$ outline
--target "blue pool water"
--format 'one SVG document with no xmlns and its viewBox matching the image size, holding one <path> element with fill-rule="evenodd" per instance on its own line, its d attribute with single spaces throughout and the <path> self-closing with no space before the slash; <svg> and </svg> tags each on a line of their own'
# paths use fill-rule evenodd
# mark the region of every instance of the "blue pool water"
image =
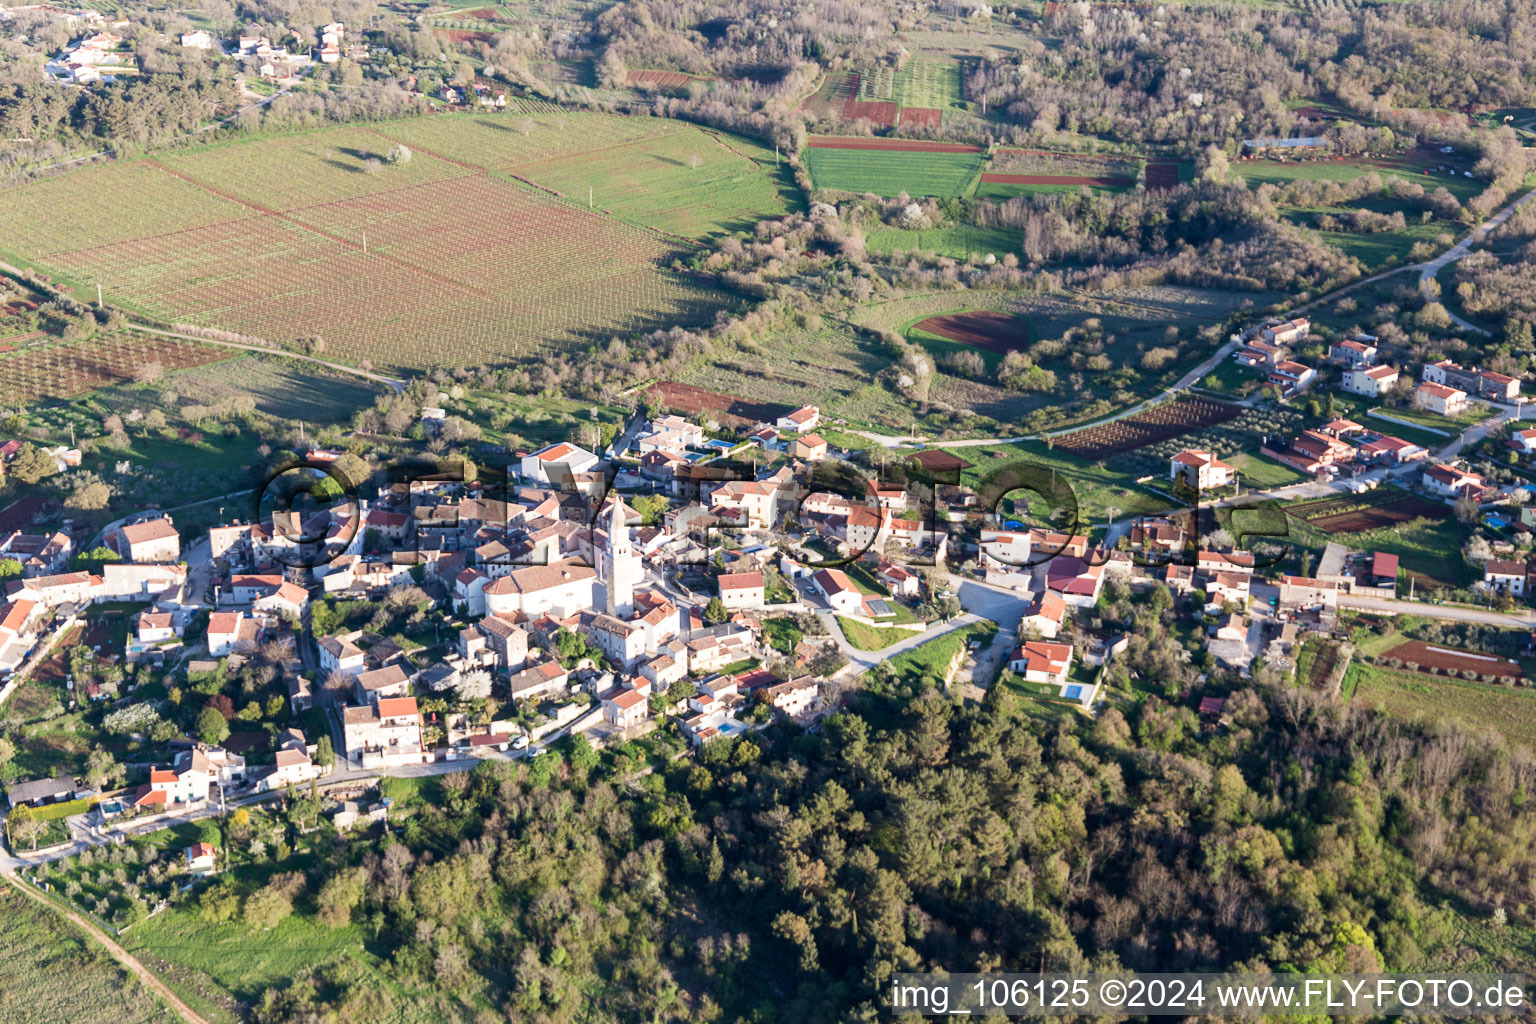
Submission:
<svg viewBox="0 0 1536 1024">
<path fill-rule="evenodd" d="M 1486 523 L 1490 526 L 1496 529 L 1501 529 L 1505 527 L 1506 523 L 1505 519 L 1495 514 L 1488 514 L 1485 518 Z"/>
<path fill-rule="evenodd" d="M 1064 696 L 1071 700 L 1080 700 L 1082 692 L 1082 687 L 1078 685 L 1069 685 L 1064 691 Z"/>
<path fill-rule="evenodd" d="M 1011 530 L 1016 530 L 1021 529 L 1023 525 L 1021 521 L 1015 519 L 1005 520 L 1004 524 L 1005 528 Z"/>
</svg>

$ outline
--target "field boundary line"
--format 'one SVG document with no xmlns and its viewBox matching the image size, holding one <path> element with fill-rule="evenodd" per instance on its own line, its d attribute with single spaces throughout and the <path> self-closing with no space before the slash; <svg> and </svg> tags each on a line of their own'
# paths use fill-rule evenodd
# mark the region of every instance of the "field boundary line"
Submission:
<svg viewBox="0 0 1536 1024">
<path fill-rule="evenodd" d="M 150 989 L 187 1024 L 211 1024 L 179 997 L 152 971 L 94 924 L 72 909 L 58 904 L 30 886 L 7 868 L 4 873 L 5 881 L 34 901 L 51 908 L 99 943 L 109 955 Z"/>
<path fill-rule="evenodd" d="M 314 363 L 344 373 L 386 385 L 399 394 L 408 381 L 387 376 L 279 348 L 205 338 L 193 335 L 151 327 L 139 324 L 128 323 L 133 330 L 211 345 L 279 356 L 290 359 Z"/>
</svg>

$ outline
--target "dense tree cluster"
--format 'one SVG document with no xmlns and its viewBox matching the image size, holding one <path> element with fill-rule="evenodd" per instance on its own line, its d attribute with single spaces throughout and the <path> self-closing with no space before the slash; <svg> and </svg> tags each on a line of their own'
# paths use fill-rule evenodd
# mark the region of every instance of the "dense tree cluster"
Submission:
<svg viewBox="0 0 1536 1024">
<path fill-rule="evenodd" d="M 1447 963 L 1457 954 L 1459 921 L 1496 913 L 1526 919 L 1536 875 L 1532 819 L 1524 804 L 1536 764 L 1489 737 L 1419 729 L 1262 681 L 1229 694 L 1230 726 L 1205 730 L 1185 702 L 1148 696 L 1096 719 L 1026 717 L 1009 697 L 983 707 L 955 705 L 919 680 L 830 720 L 820 736 L 779 728 L 619 786 L 594 774 L 595 758 L 572 756 L 558 768 L 490 761 L 466 776 L 444 776 L 445 798 L 421 807 L 398 839 L 337 844 L 301 885 L 259 899 L 255 926 L 292 905 L 333 926 L 362 921 L 406 988 L 430 986 L 467 1005 L 489 1002 L 528 1020 L 877 1020 L 881 986 L 896 970 L 1219 969 L 1379 970 Z M 337 963 L 264 996 L 255 1017 L 266 1024 L 310 1019 L 322 1009 L 390 999 Z M 1150 642 L 1130 659 L 1147 671 L 1194 675 Z M 1131 611 L 1155 631 L 1168 603 Z"/>
<path fill-rule="evenodd" d="M 1025 40 L 1016 54 L 983 63 L 967 78 L 968 97 L 1004 109 L 1020 129 L 1016 137 L 1044 139 L 1059 131 L 1109 135 L 1124 141 L 1193 144 L 1296 134 L 1299 127 L 1323 132 L 1325 121 L 1285 102 L 1333 95 L 1350 111 L 1385 124 L 1385 136 L 1352 125 L 1337 129 L 1338 141 L 1349 151 L 1390 149 L 1426 130 L 1438 135 L 1455 130 L 1418 108 L 1462 109 L 1471 104 L 1498 107 L 1529 105 L 1536 60 L 1525 41 L 1536 24 L 1536 6 L 1528 0 L 1448 0 L 1444 2 L 1383 5 L 1320 5 L 1308 12 L 1237 5 L 1203 5 L 1134 10 L 1064 3 L 1044 24 L 1045 35 L 1060 41 Z"/>
</svg>

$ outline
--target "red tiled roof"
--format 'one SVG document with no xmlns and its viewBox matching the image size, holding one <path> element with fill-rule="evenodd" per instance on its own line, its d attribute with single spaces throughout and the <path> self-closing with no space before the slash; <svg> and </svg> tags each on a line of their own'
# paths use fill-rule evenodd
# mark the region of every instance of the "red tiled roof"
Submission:
<svg viewBox="0 0 1536 1024">
<path fill-rule="evenodd" d="M 395 697 L 381 699 L 378 703 L 378 710 L 380 717 L 393 717 L 419 715 L 417 703 L 415 697 Z"/>
</svg>

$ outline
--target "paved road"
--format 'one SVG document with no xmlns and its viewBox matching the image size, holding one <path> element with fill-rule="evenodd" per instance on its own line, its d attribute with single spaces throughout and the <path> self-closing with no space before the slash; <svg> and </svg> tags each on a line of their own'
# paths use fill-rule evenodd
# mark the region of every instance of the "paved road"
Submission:
<svg viewBox="0 0 1536 1024">
<path fill-rule="evenodd" d="M 1338 602 L 1340 606 L 1394 614 L 1412 614 L 1452 621 L 1472 622 L 1503 627 L 1529 628 L 1536 624 L 1536 613 L 1529 610 L 1507 613 L 1487 609 L 1399 600 L 1373 598 L 1356 595 L 1339 595 Z"/>
<path fill-rule="evenodd" d="M 7 881 L 27 897 L 59 913 L 101 944 L 108 953 L 174 1010 L 188 1024 L 210 1024 L 178 997 L 151 971 L 104 932 L 93 922 L 72 910 L 54 903 L 28 883 L 7 873 Z"/>
<path fill-rule="evenodd" d="M 1481 241 L 1505 222 L 1522 206 L 1536 198 L 1536 190 L 1532 190 L 1508 205 L 1480 225 L 1474 228 L 1460 241 L 1435 258 L 1417 265 L 1419 270 L 1419 288 L 1426 298 L 1431 298 L 1432 283 L 1444 267 L 1465 257 L 1470 254 L 1471 246 Z M 1490 332 L 1468 322 L 1454 314 L 1450 314 L 1452 321 L 1463 330 L 1471 331 L 1488 336 Z"/>
</svg>

